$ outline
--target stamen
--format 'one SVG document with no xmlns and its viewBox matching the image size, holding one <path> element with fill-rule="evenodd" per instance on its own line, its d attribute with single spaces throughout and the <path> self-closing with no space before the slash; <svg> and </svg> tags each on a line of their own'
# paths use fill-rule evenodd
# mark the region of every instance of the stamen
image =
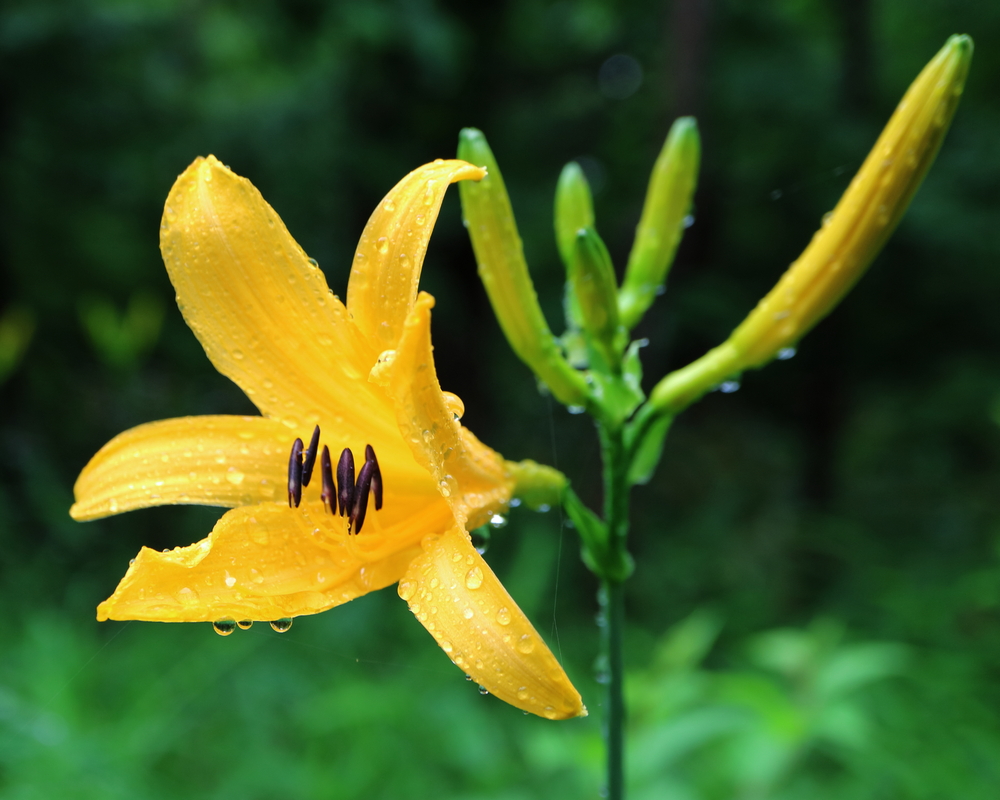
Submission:
<svg viewBox="0 0 1000 800">
<path fill-rule="evenodd" d="M 337 484 L 339 488 L 339 514 L 343 516 L 348 513 L 353 506 L 353 500 L 355 492 L 355 471 L 353 454 L 349 448 L 345 448 L 341 454 L 337 469 Z"/>
<path fill-rule="evenodd" d="M 383 487 L 381 473 L 373 447 L 369 443 L 365 449 L 366 457 L 366 463 L 372 463 L 374 467 L 371 480 L 371 486 L 375 501 L 375 510 L 381 510 L 383 497 L 382 492 Z"/>
<path fill-rule="evenodd" d="M 297 437 L 293 443 L 289 459 L 288 476 L 288 501 L 290 507 L 298 507 L 301 501 L 302 487 L 302 462 L 301 458 L 303 446 L 302 440 Z"/>
<path fill-rule="evenodd" d="M 332 473 L 332 465 L 328 447 L 324 444 L 320 464 L 322 484 L 321 498 L 327 511 L 336 514 L 337 509 L 336 488 Z"/>
<path fill-rule="evenodd" d="M 356 534 L 360 533 L 365 519 L 371 486 L 373 472 L 377 468 L 377 464 L 367 460 L 360 470 L 354 492 L 353 503 L 349 516 L 349 530 Z"/>
<path fill-rule="evenodd" d="M 309 485 L 312 475 L 318 450 L 318 446 L 320 435 L 320 429 L 317 424 L 314 429 L 309 445 L 305 452 L 302 474 L 302 484 L 305 488 Z"/>
</svg>

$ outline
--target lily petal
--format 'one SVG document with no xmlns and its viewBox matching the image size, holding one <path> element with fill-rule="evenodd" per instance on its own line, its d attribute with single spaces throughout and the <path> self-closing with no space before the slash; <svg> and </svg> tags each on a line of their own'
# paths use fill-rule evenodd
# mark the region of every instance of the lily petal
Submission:
<svg viewBox="0 0 1000 800">
<path fill-rule="evenodd" d="M 142 548 L 112 597 L 98 606 L 98 620 L 213 621 L 228 617 L 238 620 L 271 620 L 321 612 L 398 581 L 420 550 L 419 543 L 428 530 L 443 530 L 454 523 L 446 503 L 440 500 L 429 505 L 424 501 L 408 506 L 396 501 L 392 514 L 386 509 L 369 517 L 364 534 L 348 535 L 346 518 L 326 513 L 321 503 L 313 502 L 292 510 L 283 504 L 271 503 L 234 509 L 224 515 L 207 538 L 195 544 L 163 552 Z M 377 524 L 382 528 L 377 537 L 364 535 Z"/>
<path fill-rule="evenodd" d="M 395 347 L 417 295 L 418 281 L 429 241 L 447 188 L 451 183 L 466 179 L 479 180 L 485 176 L 485 171 L 461 160 L 438 160 L 412 171 L 394 187 L 372 214 L 362 234 L 356 253 L 347 292 L 347 307 L 354 321 L 376 353 Z"/>
<path fill-rule="evenodd" d="M 404 451 L 394 424 L 394 416 L 383 394 L 365 379 L 375 356 L 349 319 L 343 303 L 330 292 L 323 274 L 307 257 L 276 214 L 252 184 L 211 157 L 197 159 L 175 182 L 166 202 L 160 236 L 162 254 L 182 313 L 216 368 L 239 385 L 261 412 L 294 428 L 310 428 L 322 418 L 336 423 L 346 437 L 371 442 L 378 452 Z"/>
<path fill-rule="evenodd" d="M 281 499 L 286 479 L 280 456 L 289 446 L 289 430 L 279 422 L 260 417 L 223 416 L 219 415 L 176 418 L 140 425 L 114 437 L 91 460 L 80 474 L 74 487 L 76 502 L 70 510 L 73 519 L 84 521 L 139 508 L 170 504 L 194 504 L 232 507 Z"/>
<path fill-rule="evenodd" d="M 406 322 L 394 356 L 387 368 L 387 390 L 395 405 L 397 422 L 405 440 L 409 442 L 415 459 L 431 473 L 442 495 L 448 499 L 460 524 L 476 527 L 486 521 L 484 517 L 506 508 L 515 484 L 501 456 L 481 442 L 458 422 L 463 407 L 457 396 L 442 392 L 435 370 L 430 331 L 431 313 L 435 300 L 431 295 L 421 292 Z M 375 374 L 375 380 L 386 379 L 385 374 Z"/>
<path fill-rule="evenodd" d="M 520 709 L 551 719 L 564 719 L 587 714 L 580 696 L 549 649 L 460 528 L 452 528 L 442 535 L 428 537 L 422 542 L 423 552 L 412 563 L 399 584 L 398 593 L 455 664 L 491 693 Z"/>
</svg>

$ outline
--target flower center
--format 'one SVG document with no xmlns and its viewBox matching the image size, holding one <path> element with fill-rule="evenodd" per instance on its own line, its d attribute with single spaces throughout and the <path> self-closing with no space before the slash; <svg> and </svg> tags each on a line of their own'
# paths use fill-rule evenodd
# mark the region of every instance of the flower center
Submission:
<svg viewBox="0 0 1000 800">
<path fill-rule="evenodd" d="M 355 479 L 355 463 L 352 451 L 346 447 L 342 452 L 337 466 L 335 483 L 329 449 L 324 444 L 320 460 L 320 470 L 322 483 L 321 498 L 326 509 L 332 513 L 338 513 L 349 518 L 348 532 L 356 534 L 361 531 L 365 518 L 370 494 L 374 496 L 375 511 L 381 510 L 383 498 L 382 476 L 375 453 L 371 445 L 366 445 L 364 462 Z M 318 424 L 314 430 L 308 447 L 304 448 L 302 440 L 296 437 L 291 449 L 288 470 L 288 501 L 290 507 L 299 507 L 303 488 L 308 486 L 312 478 L 319 446 L 320 430 Z"/>
</svg>

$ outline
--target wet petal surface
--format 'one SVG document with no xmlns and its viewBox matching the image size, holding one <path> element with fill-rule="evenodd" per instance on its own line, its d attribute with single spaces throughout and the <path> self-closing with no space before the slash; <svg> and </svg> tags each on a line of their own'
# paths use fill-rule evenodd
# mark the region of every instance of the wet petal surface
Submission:
<svg viewBox="0 0 1000 800">
<path fill-rule="evenodd" d="M 453 528 L 441 536 L 428 537 L 423 543 L 423 551 L 412 563 L 400 582 L 398 591 L 416 617 L 433 636 L 455 664 L 491 693 L 518 708 L 549 719 L 564 719 L 587 714 L 580 696 L 547 646 L 460 528 Z"/>
<path fill-rule="evenodd" d="M 289 445 L 289 430 L 281 423 L 263 418 L 219 415 L 176 418 L 141 425 L 116 436 L 95 455 L 81 473 L 74 487 L 76 502 L 70 512 L 74 519 L 87 520 L 135 509 L 168 504 L 196 504 L 232 507 L 281 499 L 286 476 L 280 457 Z"/>
<path fill-rule="evenodd" d="M 356 251 L 347 293 L 347 307 L 355 323 L 376 353 L 395 347 L 417 295 L 417 287 L 426 251 L 447 187 L 455 181 L 483 178 L 484 170 L 459 160 L 439 160 L 414 170 L 393 188 L 372 214 L 364 230 Z"/>
<path fill-rule="evenodd" d="M 437 483 L 439 490 L 451 503 L 459 522 L 473 528 L 485 522 L 491 514 L 505 510 L 513 488 L 513 481 L 500 455 L 482 443 L 458 422 L 462 409 L 461 400 L 454 395 L 442 392 L 434 366 L 430 332 L 431 314 L 435 299 L 426 293 L 421 293 L 406 323 L 387 378 L 387 389 L 394 402 L 399 428 L 418 462 L 428 470 Z"/>
<path fill-rule="evenodd" d="M 326 513 L 321 503 L 313 502 L 294 510 L 276 503 L 240 507 L 225 513 L 206 540 L 162 553 L 143 547 L 113 595 L 98 607 L 98 620 L 211 621 L 227 617 L 242 620 L 271 620 L 317 613 L 398 581 L 419 550 L 419 542 L 428 530 L 442 530 L 453 523 L 447 504 L 440 502 L 408 507 L 398 503 L 392 513 L 371 511 L 362 535 L 348 535 L 346 519 Z"/>
</svg>

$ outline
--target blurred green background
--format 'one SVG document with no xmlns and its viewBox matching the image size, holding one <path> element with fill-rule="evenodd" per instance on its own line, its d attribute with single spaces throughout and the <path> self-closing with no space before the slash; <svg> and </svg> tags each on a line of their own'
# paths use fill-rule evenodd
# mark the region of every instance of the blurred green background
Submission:
<svg viewBox="0 0 1000 800">
<path fill-rule="evenodd" d="M 426 0 L 199 2 L 195 0 L 8 0 L 0 6 L 0 637 L 0 798 L 580 798 L 599 794 L 601 762 L 594 585 L 559 514 L 513 510 L 508 526 L 493 532 L 487 558 L 563 660 L 592 711 L 589 719 L 552 724 L 480 695 L 447 660 L 390 589 L 297 624 L 282 636 L 262 626 L 221 639 L 206 625 L 96 624 L 93 607 L 110 593 L 140 546 L 185 546 L 208 533 L 219 510 L 175 506 L 79 525 L 67 517 L 76 473 L 107 439 L 138 422 L 197 413 L 253 413 L 248 399 L 214 371 L 177 311 L 157 247 L 158 222 L 171 181 L 198 155 L 213 153 L 256 184 L 342 296 L 354 245 L 370 211 L 396 180 L 421 163 L 453 154 L 461 126 L 481 127 L 503 167 L 539 292 L 557 331 L 562 278 L 551 229 L 552 191 L 563 163 L 578 158 L 595 188 L 598 225 L 619 267 L 625 261 L 651 165 L 674 116 L 697 114 L 703 137 L 703 169 L 693 217 L 668 288 L 639 330 L 649 382 L 720 342 L 796 256 L 849 181 L 905 88 L 951 33 L 970 33 L 977 47 L 964 99 L 937 162 L 887 249 L 845 303 L 800 345 L 798 356 L 745 376 L 740 392 L 710 395 L 676 422 L 658 476 L 633 493 L 635 575 L 628 588 L 629 770 L 633 798 L 994 798 L 1000 777 L 1000 101 L 1000 5 L 991 0 L 651 0 L 478 3 Z M 545 398 L 503 341 L 478 280 L 453 189 L 432 242 L 422 285 L 438 297 L 433 329 L 441 384 L 466 400 L 465 424 L 509 458 L 532 458 L 564 468 L 588 503 L 600 503 L 596 445 L 590 423 Z"/>
</svg>

